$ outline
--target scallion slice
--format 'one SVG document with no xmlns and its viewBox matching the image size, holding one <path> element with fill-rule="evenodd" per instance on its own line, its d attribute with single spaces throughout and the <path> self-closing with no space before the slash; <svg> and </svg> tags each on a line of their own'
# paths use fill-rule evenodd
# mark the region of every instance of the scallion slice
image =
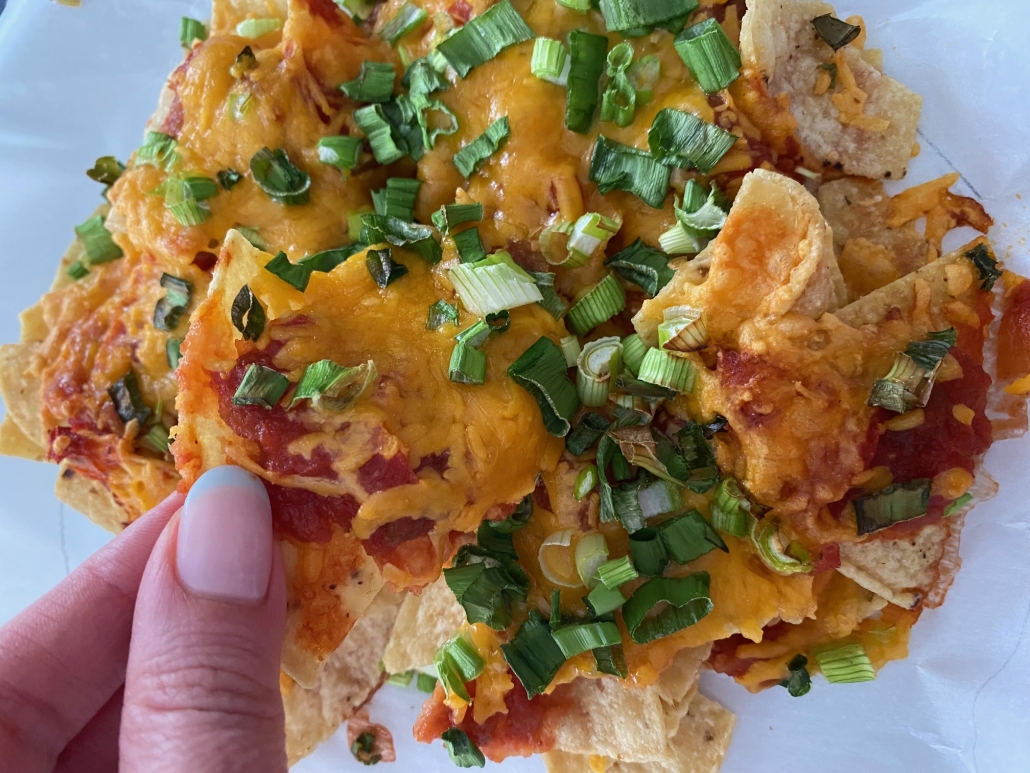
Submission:
<svg viewBox="0 0 1030 773">
<path fill-rule="evenodd" d="M 229 70 L 230 74 L 235 78 L 242 78 L 245 73 L 257 66 L 257 60 L 250 45 L 243 48 L 237 56 L 235 61 Z"/>
<path fill-rule="evenodd" d="M 794 543 L 784 545 L 778 522 L 775 518 L 767 517 L 760 520 L 751 520 L 750 538 L 759 556 L 768 567 L 780 574 L 786 575 L 811 572 L 813 567 L 807 552 Z"/>
<path fill-rule="evenodd" d="M 395 47 L 401 38 L 414 31 L 422 25 L 428 17 L 427 11 L 409 1 L 404 3 L 398 10 L 395 15 L 384 24 L 379 31 L 379 37 Z"/>
<path fill-rule="evenodd" d="M 265 265 L 265 269 L 303 293 L 306 289 L 313 270 L 310 265 L 301 263 L 295 264 L 291 262 L 285 252 L 279 252 L 275 257 Z"/>
<path fill-rule="evenodd" d="M 639 374 L 639 369 L 644 359 L 649 348 L 642 340 L 638 334 L 634 333 L 622 339 L 623 353 L 622 361 L 627 370 L 636 378 Z"/>
<path fill-rule="evenodd" d="M 713 94 L 727 87 L 739 76 L 741 65 L 740 54 L 726 35 L 719 22 L 712 17 L 683 30 L 677 37 L 674 44 L 677 51 L 697 82 L 706 93 Z"/>
<path fill-rule="evenodd" d="M 609 589 L 603 583 L 598 583 L 584 599 L 588 609 L 593 616 L 597 617 L 611 613 L 623 606 L 627 600 L 619 589 Z"/>
<path fill-rule="evenodd" d="M 613 622 L 596 621 L 562 626 L 552 631 L 552 637 L 566 658 L 571 658 L 586 651 L 622 643 L 621 634 L 617 625 Z"/>
<path fill-rule="evenodd" d="M 627 71 L 627 76 L 636 93 L 636 99 L 639 104 L 643 105 L 652 101 L 654 97 L 653 90 L 661 75 L 661 66 L 660 59 L 654 55 L 646 55 L 634 61 Z"/>
<path fill-rule="evenodd" d="M 507 252 L 500 251 L 475 263 L 463 263 L 455 266 L 447 272 L 450 280 L 465 308 L 478 317 L 541 301 L 543 297 L 530 275 L 517 265 Z"/>
<path fill-rule="evenodd" d="M 358 137 L 338 135 L 333 135 L 320 138 L 317 146 L 318 158 L 321 163 L 336 167 L 342 171 L 351 170 L 357 166 L 364 143 L 364 139 Z"/>
<path fill-rule="evenodd" d="M 141 446 L 157 454 L 164 455 L 169 452 L 170 444 L 170 434 L 168 429 L 161 424 L 154 424 L 148 428 L 146 432 L 139 437 L 138 441 Z"/>
<path fill-rule="evenodd" d="M 607 561 L 609 553 L 607 543 L 603 534 L 596 532 L 591 532 L 580 536 L 577 542 L 574 554 L 577 573 L 583 585 L 590 590 L 598 583 L 598 567 Z"/>
<path fill-rule="evenodd" d="M 294 165 L 284 149 L 271 149 L 265 146 L 251 158 L 250 168 L 256 182 L 269 197 L 280 204 L 289 206 L 306 204 L 310 198 L 310 176 Z"/>
<path fill-rule="evenodd" d="M 235 327 L 242 335 L 244 340 L 257 341 L 265 329 L 266 315 L 265 310 L 248 285 L 244 285 L 240 290 L 234 300 L 231 309 L 231 319 Z"/>
<path fill-rule="evenodd" d="M 477 545 L 465 545 L 459 548 L 450 568 L 444 569 L 445 580 L 464 610 L 469 624 L 481 622 L 496 630 L 503 630 L 511 624 L 513 603 L 526 600 L 529 587 L 529 578 L 510 555 L 514 553 L 513 548 L 502 553 L 491 551 Z M 495 544 L 501 535 L 492 529 Z M 481 539 L 486 532 L 478 535 Z M 511 538 L 508 534 L 508 546 Z"/>
<path fill-rule="evenodd" d="M 876 672 L 869 657 L 861 643 L 852 643 L 828 649 L 818 650 L 813 654 L 825 678 L 831 683 L 856 683 L 870 681 L 876 679 Z"/>
<path fill-rule="evenodd" d="M 642 515 L 645 520 L 660 514 L 669 513 L 679 508 L 681 503 L 681 498 L 678 487 L 665 480 L 660 479 L 649 485 L 639 488 L 637 492 L 638 501 Z"/>
<path fill-rule="evenodd" d="M 487 257 L 478 227 L 473 227 L 451 235 L 459 255 L 460 262 L 468 264 L 476 263 Z"/>
<path fill-rule="evenodd" d="M 491 327 L 485 320 L 482 319 L 477 321 L 454 337 L 458 342 L 477 349 L 483 345 L 489 338 L 492 332 Z"/>
<path fill-rule="evenodd" d="M 718 534 L 696 509 L 665 521 L 659 525 L 658 530 L 668 556 L 678 564 L 683 565 L 715 549 L 728 552 L 727 546 Z"/>
<path fill-rule="evenodd" d="M 640 367 L 639 376 L 640 380 L 683 393 L 692 392 L 696 375 L 692 364 L 689 360 L 659 349 L 649 349 Z"/>
<path fill-rule="evenodd" d="M 232 167 L 218 171 L 216 174 L 219 184 L 226 190 L 230 190 L 242 180 L 243 175 Z"/>
<path fill-rule="evenodd" d="M 199 203 L 217 195 L 218 191 L 215 181 L 209 178 L 197 175 L 192 175 L 182 178 L 169 176 L 159 189 L 163 193 L 166 207 L 180 224 L 189 227 L 199 225 L 210 217 L 210 210 Z"/>
<path fill-rule="evenodd" d="M 781 682 L 780 685 L 786 688 L 792 697 L 800 697 L 808 693 L 811 688 L 811 680 L 810 675 L 806 666 L 808 662 L 805 656 L 800 654 L 792 658 L 788 665 L 789 677 Z"/>
<path fill-rule="evenodd" d="M 439 44 L 437 49 L 463 79 L 472 69 L 494 58 L 503 50 L 509 47 L 534 38 L 534 33 L 526 24 L 509 0 L 502 0 L 479 16 L 475 17 Z"/>
<path fill-rule="evenodd" d="M 409 223 L 413 221 L 418 191 L 422 184 L 420 180 L 412 178 L 388 178 L 386 188 L 372 191 L 372 197 L 376 213 L 382 216 L 391 217 Z"/>
<path fill-rule="evenodd" d="M 176 139 L 164 133 L 153 131 L 148 131 L 144 139 L 144 143 L 136 152 L 135 159 L 139 162 L 155 166 L 169 171 L 179 160 Z"/>
<path fill-rule="evenodd" d="M 653 577 L 660 576 L 668 563 L 668 556 L 665 544 L 657 530 L 653 528 L 641 528 L 630 535 L 629 541 L 630 549 L 634 565 L 641 574 Z"/>
<path fill-rule="evenodd" d="M 477 678 L 485 668 L 485 661 L 466 635 L 460 635 L 453 638 L 440 647 L 434 657 L 434 664 L 441 683 L 448 694 L 456 695 L 467 702 L 471 699 L 464 685 Z"/>
<path fill-rule="evenodd" d="M 815 18 L 812 22 L 814 28 L 819 35 L 835 52 L 857 39 L 861 32 L 861 26 L 852 25 L 835 17 L 831 12 Z"/>
<path fill-rule="evenodd" d="M 478 767 L 485 767 L 485 757 L 478 747 L 468 736 L 464 731 L 453 726 L 447 730 L 440 736 L 455 766 L 463 768 Z"/>
<path fill-rule="evenodd" d="M 155 328 L 165 331 L 171 331 L 176 328 L 182 315 L 188 307 L 192 296 L 193 286 L 191 282 L 163 272 L 159 284 L 166 290 L 166 294 L 156 304 L 153 320 Z"/>
<path fill-rule="evenodd" d="M 694 180 L 690 180 L 685 187 L 682 205 L 673 207 L 679 222 L 689 234 L 700 239 L 710 239 L 715 237 L 725 224 L 727 214 L 724 195 L 713 182 L 709 190 Z"/>
<path fill-rule="evenodd" d="M 698 0 L 600 0 L 599 8 L 603 16 L 608 30 L 614 32 L 625 32 L 640 28 L 657 26 L 677 18 L 686 16 L 698 8 Z"/>
<path fill-rule="evenodd" d="M 133 420 L 137 421 L 139 428 L 142 429 L 151 415 L 151 411 L 144 403 L 137 375 L 134 370 L 129 370 L 124 376 L 110 386 L 107 391 L 114 405 L 115 411 L 124 424 L 128 424 Z"/>
<path fill-rule="evenodd" d="M 191 50 L 195 41 L 205 41 L 208 36 L 208 31 L 206 25 L 198 20 L 183 16 L 180 22 L 180 42 L 184 49 Z"/>
<path fill-rule="evenodd" d="M 249 243 L 257 249 L 266 252 L 270 250 L 268 243 L 262 238 L 258 229 L 251 227 L 242 225 L 237 223 L 233 228 L 246 238 Z"/>
<path fill-rule="evenodd" d="M 573 493 L 574 497 L 577 501 L 581 501 L 589 495 L 598 485 L 598 471 L 596 466 L 591 464 L 583 468 L 577 476 L 574 486 Z"/>
<path fill-rule="evenodd" d="M 929 333 L 923 341 L 911 342 L 903 353 L 897 355 L 890 372 L 883 378 L 875 382 L 868 403 L 873 406 L 879 406 L 898 413 L 904 413 L 915 407 L 923 407 L 928 403 L 937 373 L 945 356 L 956 343 L 957 333 L 953 327 L 946 330 Z"/>
<path fill-rule="evenodd" d="M 287 408 L 292 409 L 305 400 L 309 400 L 315 409 L 330 412 L 340 412 L 352 406 L 372 385 L 379 375 L 374 361 L 370 360 L 361 365 L 350 367 L 342 366 L 329 359 L 324 359 L 307 366 Z"/>
<path fill-rule="evenodd" d="M 535 42 L 531 62 L 531 72 L 537 78 L 559 86 L 566 86 L 571 63 L 567 50 L 561 41 L 548 38 L 537 38 Z"/>
<path fill-rule="evenodd" d="M 646 525 L 640 505 L 636 485 L 629 484 L 611 489 L 609 496 L 611 508 L 617 518 L 622 524 L 626 531 L 632 534 L 644 530 Z M 613 477 L 619 480 L 624 480 L 630 477 L 628 464 L 624 456 L 619 452 L 612 456 L 612 463 Z"/>
<path fill-rule="evenodd" d="M 559 347 L 548 338 L 542 337 L 523 353 L 508 369 L 508 376 L 532 395 L 540 408 L 545 427 L 553 435 L 563 437 L 569 432 L 571 419 L 580 405 L 575 388 L 567 376 L 565 359 Z"/>
<path fill-rule="evenodd" d="M 548 622 L 534 609 L 509 643 L 500 646 L 505 659 L 525 689 L 530 699 L 544 691 L 556 675 L 566 659 L 557 643 L 553 639 Z"/>
<path fill-rule="evenodd" d="M 396 76 L 395 64 L 388 62 L 366 61 L 362 62 L 361 68 L 357 79 L 340 84 L 339 90 L 355 101 L 369 103 L 380 103 L 389 101 L 392 95 Z"/>
<path fill-rule="evenodd" d="M 605 587 L 611 590 L 617 589 L 626 583 L 636 579 L 640 576 L 628 555 L 602 564 L 598 569 L 598 575 L 601 582 Z"/>
<path fill-rule="evenodd" d="M 583 454 L 599 440 L 612 424 L 602 414 L 590 412 L 584 414 L 579 423 L 568 435 L 566 439 L 566 448 L 570 454 L 577 456 Z"/>
<path fill-rule="evenodd" d="M 442 233 L 448 233 L 456 227 L 467 223 L 483 221 L 483 206 L 479 203 L 472 204 L 457 204 L 445 205 L 431 216 L 434 224 Z"/>
<path fill-rule="evenodd" d="M 654 159 L 650 154 L 608 139 L 603 135 L 599 135 L 594 148 L 589 174 L 589 180 L 597 183 L 599 192 L 603 195 L 615 190 L 631 192 L 654 209 L 663 207 L 671 176 L 671 170 Z"/>
<path fill-rule="evenodd" d="M 716 126 L 705 122 L 693 114 L 666 107 L 656 115 L 648 135 L 648 141 L 652 156 L 664 165 L 699 170 L 706 174 L 712 170 L 736 142 L 737 136 Z"/>
<path fill-rule="evenodd" d="M 707 328 L 704 322 L 702 310 L 687 306 L 676 306 L 665 310 L 663 322 L 659 324 L 658 331 L 659 348 L 665 351 L 687 353 L 704 349 L 708 344 Z"/>
<path fill-rule="evenodd" d="M 106 186 L 110 186 L 120 178 L 126 167 L 112 155 L 98 158 L 94 163 L 94 166 L 85 173 L 89 178 Z"/>
<path fill-rule="evenodd" d="M 567 319 L 574 332 L 578 335 L 584 335 L 599 325 L 622 311 L 626 305 L 626 297 L 621 285 L 613 274 L 608 274 L 605 278 L 589 289 L 568 311 Z"/>
<path fill-rule="evenodd" d="M 599 407 L 608 402 L 609 386 L 613 373 L 617 376 L 621 366 L 621 355 L 622 349 L 621 340 L 617 337 L 603 337 L 585 345 L 577 359 L 577 392 L 582 404 L 589 407 Z"/>
<path fill-rule="evenodd" d="M 452 160 L 455 166 L 467 180 L 476 171 L 496 152 L 505 145 L 510 136 L 510 127 L 508 117 L 504 116 L 490 125 L 483 134 L 455 153 Z"/>
<path fill-rule="evenodd" d="M 931 490 L 931 481 L 927 479 L 918 479 L 896 484 L 876 493 L 853 500 L 856 518 L 858 534 L 863 535 L 891 526 L 897 523 L 919 517 L 926 514 Z"/>
<path fill-rule="evenodd" d="M 713 607 L 709 592 L 710 578 L 708 572 L 698 572 L 687 576 L 674 578 L 657 577 L 650 580 L 636 590 L 623 607 L 623 618 L 634 642 L 644 644 L 673 634 L 696 623 L 710 613 Z M 668 602 L 666 608 L 654 615 L 648 616 L 649 612 L 664 602 Z"/>
<path fill-rule="evenodd" d="M 486 353 L 458 341 L 453 350 L 448 369 L 448 374 L 450 382 L 472 385 L 481 385 L 485 383 L 486 369 Z"/>
<path fill-rule="evenodd" d="M 978 272 L 983 290 L 988 291 L 992 290 L 995 283 L 1003 274 L 997 267 L 997 262 L 988 246 L 981 242 L 964 254 L 974 265 Z"/>
<path fill-rule="evenodd" d="M 416 688 L 421 692 L 430 694 L 434 692 L 436 686 L 438 681 L 437 677 L 419 671 L 416 676 Z"/>
<path fill-rule="evenodd" d="M 372 104 L 354 111 L 354 119 L 356 123 L 368 139 L 374 158 L 379 164 L 388 165 L 404 157 L 405 153 L 397 144 L 393 136 L 393 130 L 390 122 L 387 118 L 382 105 Z"/>
<path fill-rule="evenodd" d="M 166 357 L 169 368 L 174 371 L 178 366 L 181 359 L 181 347 L 183 342 L 179 339 L 169 338 L 166 342 Z"/>
<path fill-rule="evenodd" d="M 599 102 L 600 80 L 604 72 L 608 47 L 608 37 L 593 34 L 580 30 L 574 30 L 569 34 L 570 61 L 567 83 L 565 126 L 572 131 L 583 134 L 588 132 Z"/>
<path fill-rule="evenodd" d="M 438 263 L 442 256 L 442 249 L 439 242 L 435 239 L 432 227 L 408 222 L 392 216 L 374 214 L 361 215 L 362 228 L 360 236 L 361 243 L 372 244 L 387 244 L 403 247 L 418 254 L 428 262 L 432 264 Z"/>
<path fill-rule="evenodd" d="M 549 264 L 569 269 L 583 266 L 596 255 L 602 254 L 609 241 L 618 231 L 622 222 L 596 213 L 586 213 L 573 223 L 567 222 L 545 228 L 539 238 L 541 251 Z"/>
<path fill-rule="evenodd" d="M 950 517 L 960 512 L 972 502 L 974 498 L 973 495 L 967 492 L 963 494 L 949 504 L 947 508 L 944 511 L 942 517 Z"/>
<path fill-rule="evenodd" d="M 74 229 L 85 251 L 90 265 L 97 265 L 121 258 L 124 254 L 122 250 L 113 240 L 111 234 L 105 226 L 105 216 L 97 215 L 88 219 Z"/>
<path fill-rule="evenodd" d="M 289 380 L 285 375 L 265 366 L 253 363 L 246 372 L 232 399 L 233 404 L 239 406 L 259 406 L 270 410 L 276 406 L 290 386 Z"/>
<path fill-rule="evenodd" d="M 426 325 L 426 330 L 437 330 L 446 323 L 449 322 L 456 326 L 459 324 L 459 311 L 457 305 L 443 300 L 437 300 L 429 309 Z"/>
<path fill-rule="evenodd" d="M 366 266 L 374 282 L 383 290 L 390 284 L 408 273 L 407 267 L 394 261 L 391 247 L 381 249 L 369 249 L 366 254 Z"/>
<path fill-rule="evenodd" d="M 414 669 L 390 675 L 385 680 L 387 684 L 404 688 L 410 685 L 415 675 Z"/>
<path fill-rule="evenodd" d="M 566 360 L 568 367 L 575 367 L 582 348 L 578 339 L 575 335 L 570 335 L 562 338 L 560 342 L 561 348 Z"/>
<path fill-rule="evenodd" d="M 636 107 L 636 92 L 627 75 L 628 70 L 633 61 L 634 51 L 632 46 L 627 40 L 615 46 L 608 54 L 606 73 L 609 80 L 602 96 L 600 121 L 614 121 L 619 127 L 625 127 L 632 123 Z"/>
<path fill-rule="evenodd" d="M 581 13 L 586 13 L 590 10 L 591 6 L 590 0 L 557 0 L 558 4 L 571 10 Z"/>
<path fill-rule="evenodd" d="M 322 251 L 302 258 L 297 262 L 301 265 L 309 267 L 312 272 L 328 273 L 354 255 L 366 249 L 367 245 L 356 243 L 337 248 Z"/>
<path fill-rule="evenodd" d="M 238 23 L 236 27 L 236 33 L 238 36 L 250 39 L 257 39 L 271 33 L 282 29 L 284 25 L 283 19 L 278 18 L 254 18 L 244 20 Z"/>
<path fill-rule="evenodd" d="M 555 273 L 547 272 L 527 272 L 533 277 L 534 281 L 542 296 L 542 300 L 537 303 L 556 319 L 562 319 L 567 312 L 569 307 L 567 302 L 554 288 Z"/>
<path fill-rule="evenodd" d="M 716 530 L 730 534 L 737 537 L 744 537 L 748 532 L 748 519 L 751 513 L 752 505 L 740 488 L 736 480 L 731 477 L 726 477 L 719 483 L 711 503 L 711 511 L 712 525 Z"/>
<path fill-rule="evenodd" d="M 87 276 L 90 272 L 86 265 L 81 260 L 77 260 L 70 265 L 66 271 L 66 275 L 77 281 Z"/>
</svg>

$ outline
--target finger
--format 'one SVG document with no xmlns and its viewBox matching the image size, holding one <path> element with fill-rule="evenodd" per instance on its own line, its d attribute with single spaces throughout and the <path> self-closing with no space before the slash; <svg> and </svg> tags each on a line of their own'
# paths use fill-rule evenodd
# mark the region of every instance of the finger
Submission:
<svg viewBox="0 0 1030 773">
<path fill-rule="evenodd" d="M 137 588 L 153 546 L 170 517 L 182 504 L 182 495 L 173 495 L 106 545 L 45 596 L 0 629 L 0 759 L 19 772 L 50 771 L 59 753 L 123 684 Z"/>
<path fill-rule="evenodd" d="M 123 692 L 120 688 L 61 753 L 54 769 L 54 773 L 118 773 L 118 739 L 123 699 Z"/>
<path fill-rule="evenodd" d="M 120 742 L 120 768 L 123 773 L 210 772 L 283 773 L 286 769 L 283 708 L 279 688 L 279 668 L 286 613 L 285 580 L 281 554 L 273 536 L 271 510 L 266 491 L 258 478 L 238 468 L 221 467 L 204 474 L 192 488 L 184 507 L 162 535 L 147 566 L 138 597 L 127 676 Z"/>
</svg>

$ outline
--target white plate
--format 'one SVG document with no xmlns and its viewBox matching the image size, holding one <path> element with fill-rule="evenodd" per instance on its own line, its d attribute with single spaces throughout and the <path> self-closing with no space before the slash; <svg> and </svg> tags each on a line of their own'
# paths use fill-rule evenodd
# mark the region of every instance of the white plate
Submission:
<svg viewBox="0 0 1030 773">
<path fill-rule="evenodd" d="M 740 722 L 723 773 L 823 772 L 852 773 L 879 771 L 1017 773 L 1030 772 L 1030 573 L 1030 535 L 1026 489 L 1030 439 L 996 443 L 988 456 L 988 469 L 1001 485 L 1001 495 L 973 511 L 962 538 L 963 567 L 943 608 L 925 613 L 912 636 L 910 659 L 886 666 L 877 682 L 833 687 L 818 679 L 810 695 L 795 700 L 778 688 L 753 697 L 727 678 L 707 673 L 702 689 L 737 712 Z M 95 207 L 100 188 L 83 174 L 97 156 L 113 154 L 124 160 L 137 145 L 164 78 L 179 63 L 178 20 L 184 14 L 204 19 L 210 7 L 199 0 L 83 0 L 82 8 L 68 8 L 46 0 L 11 0 L 0 22 L 0 342 L 17 340 L 17 312 L 34 303 L 46 289 L 73 230 Z M 920 156 L 913 165 L 908 182 L 920 182 L 956 168 L 964 174 L 960 192 L 976 194 L 999 222 L 991 236 L 1010 265 L 1028 275 L 1026 206 L 1017 194 L 1030 194 L 1030 104 L 1025 93 L 1030 64 L 1025 3 L 1017 0 L 970 3 L 966 0 L 857 0 L 839 8 L 840 16 L 862 12 L 869 24 L 869 45 L 885 48 L 885 69 L 925 97 Z M 55 467 L 0 457 L 0 623 L 40 596 L 107 539 L 107 535 L 53 499 Z M 442 748 L 415 745 L 409 730 L 422 696 L 415 691 L 385 688 L 371 705 L 372 720 L 387 723 L 398 741 L 398 770 L 453 771 Z M 360 771 L 340 734 L 295 768 L 306 773 Z M 487 769 L 543 771 L 540 761 L 516 759 Z"/>
</svg>

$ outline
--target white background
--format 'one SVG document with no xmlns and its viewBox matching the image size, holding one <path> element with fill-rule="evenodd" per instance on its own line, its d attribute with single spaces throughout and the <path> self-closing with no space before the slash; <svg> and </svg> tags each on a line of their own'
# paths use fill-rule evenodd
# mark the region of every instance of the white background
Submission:
<svg viewBox="0 0 1030 773">
<path fill-rule="evenodd" d="M 726 678 L 707 673 L 702 688 L 738 713 L 739 723 L 723 773 L 778 773 L 784 770 L 874 773 L 878 771 L 1017 773 L 1030 772 L 1030 582 L 1027 490 L 1030 442 L 1006 440 L 993 446 L 986 465 L 1003 489 L 995 500 L 977 508 L 967 521 L 962 544 L 964 566 L 943 608 L 925 613 L 913 633 L 909 660 L 888 665 L 875 683 L 831 686 L 819 679 L 809 695 L 795 700 L 778 688 L 753 697 Z M 205 19 L 210 8 L 199 0 L 84 0 L 81 8 L 67 8 L 48 0 L 11 0 L 0 18 L 0 341 L 18 340 L 17 314 L 48 289 L 58 259 L 72 237 L 72 229 L 96 206 L 101 187 L 83 174 L 98 156 L 112 154 L 124 160 L 137 145 L 163 80 L 179 62 L 178 19 L 183 14 Z M 970 3 L 966 0 L 856 0 L 838 8 L 841 16 L 862 12 L 869 25 L 869 45 L 884 47 L 886 70 L 923 95 L 922 155 L 913 166 L 908 182 L 920 182 L 955 168 L 963 173 L 961 193 L 976 193 L 999 222 L 991 236 L 1010 266 L 1030 275 L 1025 242 L 1029 218 L 1019 194 L 1030 195 L 1030 103 L 1025 94 L 1030 65 L 1025 3 L 1017 0 Z M 107 539 L 107 534 L 53 499 L 54 466 L 0 457 L 0 623 L 13 616 L 56 583 Z M 408 732 L 422 694 L 387 687 L 371 705 L 372 719 L 390 725 L 398 742 L 398 770 L 454 770 L 441 749 L 414 745 Z M 339 735 L 295 769 L 308 772 L 365 770 L 352 761 Z M 510 760 L 496 770 L 542 771 L 539 761 Z"/>
</svg>

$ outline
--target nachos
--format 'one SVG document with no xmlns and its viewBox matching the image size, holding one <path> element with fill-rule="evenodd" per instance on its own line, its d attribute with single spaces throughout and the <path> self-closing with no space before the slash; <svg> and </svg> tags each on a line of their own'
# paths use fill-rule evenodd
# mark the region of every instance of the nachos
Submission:
<svg viewBox="0 0 1030 773">
<path fill-rule="evenodd" d="M 775 687 L 803 697 L 817 673 L 834 685 L 866 681 L 907 652 L 908 634 L 923 610 L 941 604 L 959 566 L 958 544 L 965 513 L 993 490 L 979 463 L 995 438 L 1025 429 L 1024 395 L 1030 392 L 1030 283 L 1000 267 L 986 235 L 994 222 L 979 203 L 957 192 L 958 173 L 893 192 L 915 153 L 921 98 L 887 75 L 859 16 L 840 20 L 831 6 L 808 0 L 623 0 L 532 2 L 521 0 L 215 0 L 210 23 L 182 19 L 183 62 L 170 76 L 141 146 L 126 163 L 102 157 L 88 174 L 104 186 L 104 204 L 79 226 L 50 293 L 22 316 L 22 341 L 0 348 L 1 452 L 59 464 L 57 496 L 115 532 L 216 465 L 240 465 L 264 479 L 287 568 L 289 605 L 282 680 L 291 761 L 309 753 L 384 682 L 417 683 L 430 693 L 414 731 L 419 741 L 442 741 L 460 767 L 541 753 L 550 771 L 717 771 L 729 745 L 735 717 L 696 689 L 702 669 L 728 674 L 751 692 Z M 371 723 L 355 719 L 353 747 L 360 761 L 389 760 Z"/>
</svg>

